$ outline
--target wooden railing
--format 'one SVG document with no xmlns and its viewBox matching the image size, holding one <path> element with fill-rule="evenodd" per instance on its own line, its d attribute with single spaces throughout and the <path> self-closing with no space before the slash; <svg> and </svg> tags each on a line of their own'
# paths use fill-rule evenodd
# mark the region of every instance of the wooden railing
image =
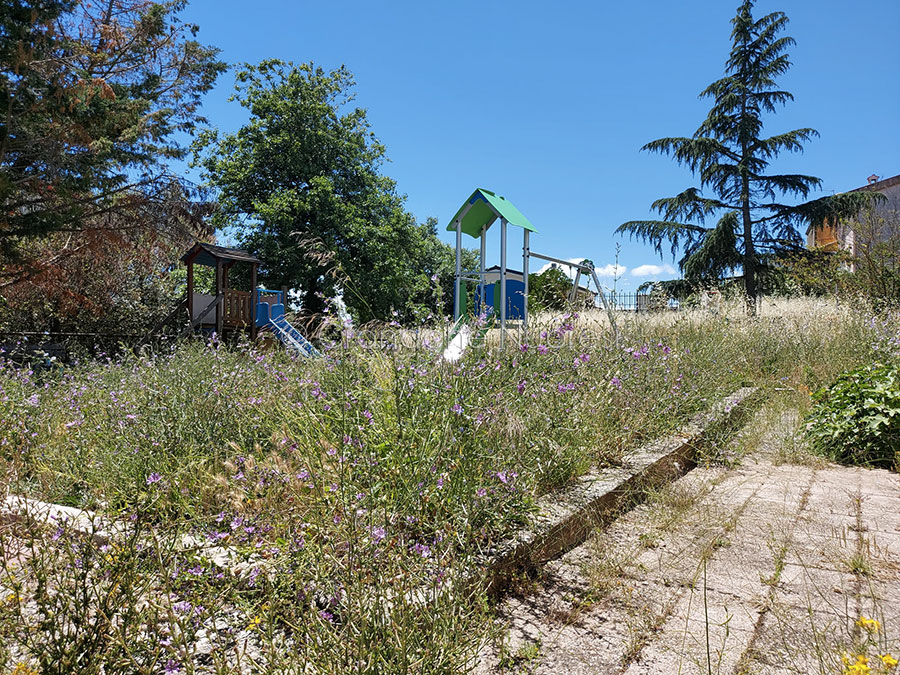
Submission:
<svg viewBox="0 0 900 675">
<path fill-rule="evenodd" d="M 228 289 L 224 291 L 224 312 L 223 321 L 225 325 L 232 326 L 250 326 L 254 319 L 252 304 L 252 293 Z"/>
</svg>

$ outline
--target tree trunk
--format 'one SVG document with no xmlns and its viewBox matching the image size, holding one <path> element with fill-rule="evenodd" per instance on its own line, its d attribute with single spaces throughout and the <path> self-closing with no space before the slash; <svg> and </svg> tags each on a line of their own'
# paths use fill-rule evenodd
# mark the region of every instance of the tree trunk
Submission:
<svg viewBox="0 0 900 675">
<path fill-rule="evenodd" d="M 752 223 L 749 200 L 748 198 L 742 205 L 743 233 L 744 251 L 743 260 L 746 308 L 749 316 L 756 316 L 758 295 L 757 282 L 757 269 L 752 232 Z"/>
<path fill-rule="evenodd" d="M 757 312 L 757 270 L 754 244 L 753 239 L 753 227 L 750 200 L 750 181 L 745 162 L 741 161 L 745 169 L 742 178 L 741 206 L 742 216 L 744 250 L 743 255 L 743 269 L 744 273 L 746 309 L 749 316 L 755 316 Z M 742 143 L 742 161 L 749 155 L 747 144 Z"/>
</svg>

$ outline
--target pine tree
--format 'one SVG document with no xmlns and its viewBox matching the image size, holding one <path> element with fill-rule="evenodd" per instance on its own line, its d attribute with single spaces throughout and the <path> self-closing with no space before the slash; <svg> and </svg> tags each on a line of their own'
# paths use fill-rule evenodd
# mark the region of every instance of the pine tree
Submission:
<svg viewBox="0 0 900 675">
<path fill-rule="evenodd" d="M 201 100 L 227 65 L 217 59 L 218 49 L 202 45 L 194 39 L 199 28 L 179 18 L 187 0 L 4 0 L 0 5 L 0 267 L 0 285 L 30 273 L 29 251 L 39 239 L 58 232 L 77 233 L 109 226 L 104 222 L 117 213 L 122 228 L 132 229 L 148 210 L 159 209 L 176 182 L 168 166 L 169 160 L 186 157 L 184 137 L 205 121 L 199 113 Z"/>
<path fill-rule="evenodd" d="M 768 255 L 803 245 L 799 226 L 820 224 L 824 218 L 855 214 L 872 194 L 854 193 L 806 201 L 810 193 L 820 186 L 821 179 L 804 174 L 766 174 L 770 161 L 782 153 L 802 152 L 804 143 L 819 135 L 813 128 L 802 128 L 763 138 L 764 117 L 794 99 L 791 93 L 778 88 L 776 80 L 792 66 L 786 50 L 795 43 L 793 38 L 781 35 L 789 20 L 783 12 L 773 12 L 757 20 L 752 13 L 755 0 L 744 0 L 732 21 L 732 46 L 723 77 L 711 84 L 699 96 L 714 100 L 708 114 L 693 136 L 663 138 L 648 143 L 641 149 L 672 156 L 699 177 L 700 187 L 690 187 L 674 197 L 658 199 L 651 206 L 664 219 L 628 221 L 616 230 L 651 243 L 659 254 L 666 239 L 671 245 L 672 255 L 683 246 L 682 271 L 691 283 L 710 282 L 741 266 L 749 312 L 754 312 L 759 291 L 759 277 Z M 799 206 L 781 203 L 785 196 L 804 201 Z M 718 217 L 714 226 L 706 223 Z"/>
</svg>

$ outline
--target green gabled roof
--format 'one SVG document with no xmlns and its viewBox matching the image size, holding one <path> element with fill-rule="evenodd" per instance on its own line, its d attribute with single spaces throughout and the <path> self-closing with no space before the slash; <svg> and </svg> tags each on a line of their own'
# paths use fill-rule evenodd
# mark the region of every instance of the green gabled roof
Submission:
<svg viewBox="0 0 900 675">
<path fill-rule="evenodd" d="M 481 188 L 474 191 L 470 198 L 466 200 L 454 216 L 447 227 L 447 231 L 455 231 L 457 219 L 462 217 L 461 228 L 462 232 L 476 238 L 480 237 L 482 231 L 487 229 L 498 218 L 504 218 L 509 224 L 517 226 L 532 232 L 537 231 L 528 219 L 507 199 L 488 190 Z"/>
</svg>

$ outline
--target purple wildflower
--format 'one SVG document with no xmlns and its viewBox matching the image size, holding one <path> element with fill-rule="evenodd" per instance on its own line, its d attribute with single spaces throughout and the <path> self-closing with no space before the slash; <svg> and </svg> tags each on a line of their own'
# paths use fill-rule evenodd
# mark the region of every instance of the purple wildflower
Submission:
<svg viewBox="0 0 900 675">
<path fill-rule="evenodd" d="M 418 543 L 411 547 L 411 551 L 419 555 L 424 558 L 428 558 L 431 554 L 430 547 L 429 546 Z"/>
</svg>

